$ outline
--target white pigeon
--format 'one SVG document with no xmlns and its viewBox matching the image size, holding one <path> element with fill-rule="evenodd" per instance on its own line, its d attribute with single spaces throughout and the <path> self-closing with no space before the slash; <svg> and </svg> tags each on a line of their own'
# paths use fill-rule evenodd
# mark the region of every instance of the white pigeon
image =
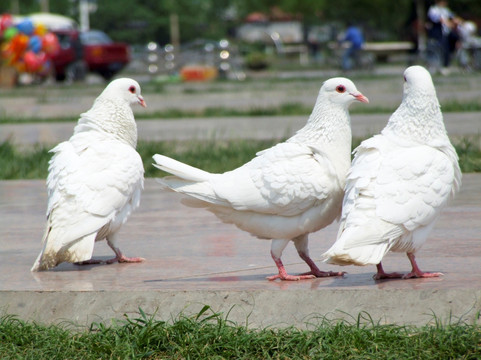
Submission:
<svg viewBox="0 0 481 360">
<path fill-rule="evenodd" d="M 336 242 L 323 256 L 325 261 L 332 264 L 347 265 L 377 265 L 377 272 L 374 279 L 392 278 L 435 277 L 443 274 L 422 272 L 416 263 L 414 254 L 424 243 L 442 209 L 459 188 L 461 181 L 461 173 L 458 163 L 458 156 L 447 135 L 435 89 L 429 72 L 421 66 L 411 66 L 404 71 L 404 89 L 402 103 L 390 118 L 387 125 L 380 134 L 364 141 L 355 151 L 355 157 L 347 178 L 340 228 Z M 388 251 L 406 252 L 412 266 L 412 271 L 405 275 L 397 273 L 385 273 L 380 262 Z"/>
<path fill-rule="evenodd" d="M 106 239 L 109 245 L 115 253 L 116 257 L 105 262 L 141 262 L 143 258 L 129 258 L 124 256 L 116 245 L 119 230 L 131 213 L 139 204 L 144 178 L 143 164 L 140 155 L 136 152 L 137 130 L 131 105 L 137 103 L 146 107 L 139 84 L 135 80 L 124 78 L 112 81 L 95 101 L 91 109 L 81 115 L 71 138 L 67 141 L 61 143 L 51 150 L 54 154 L 49 163 L 49 172 L 47 180 L 48 196 L 47 223 L 43 241 L 43 247 L 31 270 L 36 271 L 47 270 L 63 262 L 83 263 L 102 263 L 102 261 L 91 260 L 95 241 Z"/>
<path fill-rule="evenodd" d="M 267 279 L 295 280 L 325 276 L 342 276 L 342 272 L 321 272 L 309 256 L 308 249 L 308 234 L 323 228 L 340 216 L 345 178 L 351 162 L 351 130 L 348 106 L 355 101 L 368 102 L 367 98 L 358 91 L 351 80 L 344 78 L 333 78 L 325 82 L 321 88 L 315 105 L 306 125 L 287 141 L 258 153 L 255 158 L 237 169 L 220 174 L 212 174 L 158 154 L 154 155 L 155 166 L 176 176 L 158 180 L 164 187 L 189 196 L 186 205 L 206 208 L 227 223 L 231 223 L 261 239 L 272 239 L 271 248 L 271 255 L 278 268 L 278 274 Z M 282 251 L 292 239 L 299 255 L 310 266 L 310 272 L 299 276 L 288 275 L 281 260 Z"/>
</svg>

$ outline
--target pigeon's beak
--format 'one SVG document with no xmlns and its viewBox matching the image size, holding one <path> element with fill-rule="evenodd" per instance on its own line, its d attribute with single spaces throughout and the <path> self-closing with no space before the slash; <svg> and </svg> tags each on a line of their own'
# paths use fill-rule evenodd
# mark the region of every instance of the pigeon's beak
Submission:
<svg viewBox="0 0 481 360">
<path fill-rule="evenodd" d="M 361 93 L 351 93 L 352 96 L 357 100 L 364 103 L 369 103 L 369 102 L 368 98 Z"/>
<path fill-rule="evenodd" d="M 138 103 L 143 107 L 147 107 L 146 103 L 143 97 L 139 95 L 138 98 Z"/>
</svg>

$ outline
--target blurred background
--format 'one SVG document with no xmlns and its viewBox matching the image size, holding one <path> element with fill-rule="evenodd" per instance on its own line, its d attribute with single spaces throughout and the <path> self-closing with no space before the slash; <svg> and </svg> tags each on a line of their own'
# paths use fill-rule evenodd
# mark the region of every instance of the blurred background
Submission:
<svg viewBox="0 0 481 360">
<path fill-rule="evenodd" d="M 456 37 L 451 47 L 449 64 L 444 64 L 441 44 L 430 40 L 431 21 L 427 11 L 437 3 L 431 0 L 338 0 L 334 2 L 325 0 L 167 0 L 161 1 L 135 0 L 3 0 L 0 5 L 0 27 L 2 62 L 1 82 L 3 86 L 44 81 L 52 78 L 59 82 L 84 81 L 89 74 L 96 74 L 106 81 L 121 72 L 161 81 L 198 81 L 220 78 L 243 80 L 252 72 L 276 69 L 335 69 L 373 71 L 381 66 L 394 63 L 411 64 L 417 62 L 426 64 L 434 72 L 448 71 L 448 67 L 460 68 L 465 71 L 478 71 L 481 67 L 481 42 L 479 35 L 481 20 L 481 2 L 476 0 L 452 0 L 447 4 L 453 17 L 452 32 Z M 362 32 L 362 43 L 359 51 L 349 59 L 343 59 L 349 46 L 346 32 L 353 25 Z"/>
<path fill-rule="evenodd" d="M 363 139 L 380 131 L 402 99 L 403 72 L 410 64 L 422 64 L 431 71 L 449 134 L 455 144 L 465 172 L 481 171 L 481 38 L 481 0 L 300 0 L 53 0 L 1 0 L 0 5 L 0 179 L 42 179 L 46 177 L 51 147 L 69 138 L 80 114 L 89 109 L 108 81 L 117 77 L 132 77 L 140 82 L 148 108 L 134 107 L 139 136 L 138 150 L 144 160 L 146 176 L 158 176 L 158 172 L 151 164 L 152 154 L 161 153 L 210 171 L 221 172 L 234 168 L 250 160 L 256 152 L 289 137 L 306 123 L 322 82 L 331 77 L 346 76 L 371 100 L 368 106 L 352 106 L 353 147 Z"/>
</svg>

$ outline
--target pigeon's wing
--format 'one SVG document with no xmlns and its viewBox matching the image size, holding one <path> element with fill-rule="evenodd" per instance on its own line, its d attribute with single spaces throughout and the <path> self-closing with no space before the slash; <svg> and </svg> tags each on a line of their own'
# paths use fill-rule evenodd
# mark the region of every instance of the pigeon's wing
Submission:
<svg viewBox="0 0 481 360">
<path fill-rule="evenodd" d="M 211 182 L 216 198 L 221 201 L 226 202 L 236 210 L 248 211 L 285 216 L 293 216 L 303 213 L 307 209 L 320 204 L 327 199 L 333 189 L 341 188 L 334 169 L 328 158 L 316 149 L 305 145 L 294 143 L 282 143 L 258 153 L 256 157 L 248 163 L 237 169 L 212 178 Z"/>
<path fill-rule="evenodd" d="M 95 233 L 102 227 L 112 221 L 121 222 L 128 216 L 133 208 L 137 207 L 140 201 L 140 193 L 143 187 L 143 167 L 141 159 L 137 152 L 131 147 L 117 141 L 109 141 L 103 140 L 83 146 L 79 138 L 59 144 L 53 151 L 55 153 L 50 163 L 47 184 L 49 197 L 48 210 L 49 223 L 52 228 L 56 228 L 60 232 L 54 241 L 60 242 L 63 246 L 88 234 Z"/>
<path fill-rule="evenodd" d="M 396 144 L 379 135 L 364 142 L 357 150 L 352 166 L 348 175 L 344 202 L 342 219 L 344 227 L 357 226 L 367 223 L 375 217 L 394 226 L 390 231 L 399 232 L 400 226 L 409 231 L 431 224 L 437 217 L 441 209 L 449 199 L 455 184 L 455 170 L 450 159 L 442 152 L 434 148 L 424 145 L 405 147 Z M 371 241 L 382 241 L 381 237 Z"/>
<path fill-rule="evenodd" d="M 444 153 L 436 149 L 424 145 L 405 147 L 397 145 L 380 135 L 376 136 L 363 142 L 356 150 L 356 154 L 347 178 L 340 226 L 336 243 L 322 256 L 327 262 L 342 265 L 355 264 L 359 265 L 378 264 L 389 250 L 395 248 L 401 251 L 410 251 L 419 247 L 424 241 L 441 209 L 449 199 L 455 180 L 452 163 Z"/>
</svg>

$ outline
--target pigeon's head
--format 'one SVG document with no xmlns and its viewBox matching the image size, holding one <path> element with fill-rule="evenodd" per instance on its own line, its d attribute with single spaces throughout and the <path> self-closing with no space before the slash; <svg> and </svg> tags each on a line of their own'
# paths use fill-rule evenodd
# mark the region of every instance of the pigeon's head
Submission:
<svg viewBox="0 0 481 360">
<path fill-rule="evenodd" d="M 122 78 L 112 81 L 105 89 L 102 95 L 116 98 L 120 98 L 126 101 L 130 104 L 139 104 L 144 107 L 146 107 L 146 103 L 141 94 L 141 90 L 140 86 L 137 81 L 129 78 Z"/>
<path fill-rule="evenodd" d="M 365 103 L 369 102 L 368 98 L 358 91 L 356 87 L 352 81 L 346 78 L 340 77 L 336 77 L 325 81 L 320 91 L 325 96 L 333 103 L 340 104 L 348 106 L 355 101 L 359 101 Z"/>
<path fill-rule="evenodd" d="M 404 93 L 406 94 L 414 92 L 422 92 L 424 93 L 435 94 L 435 90 L 430 73 L 422 66 L 417 65 L 408 67 L 404 72 Z"/>
</svg>

